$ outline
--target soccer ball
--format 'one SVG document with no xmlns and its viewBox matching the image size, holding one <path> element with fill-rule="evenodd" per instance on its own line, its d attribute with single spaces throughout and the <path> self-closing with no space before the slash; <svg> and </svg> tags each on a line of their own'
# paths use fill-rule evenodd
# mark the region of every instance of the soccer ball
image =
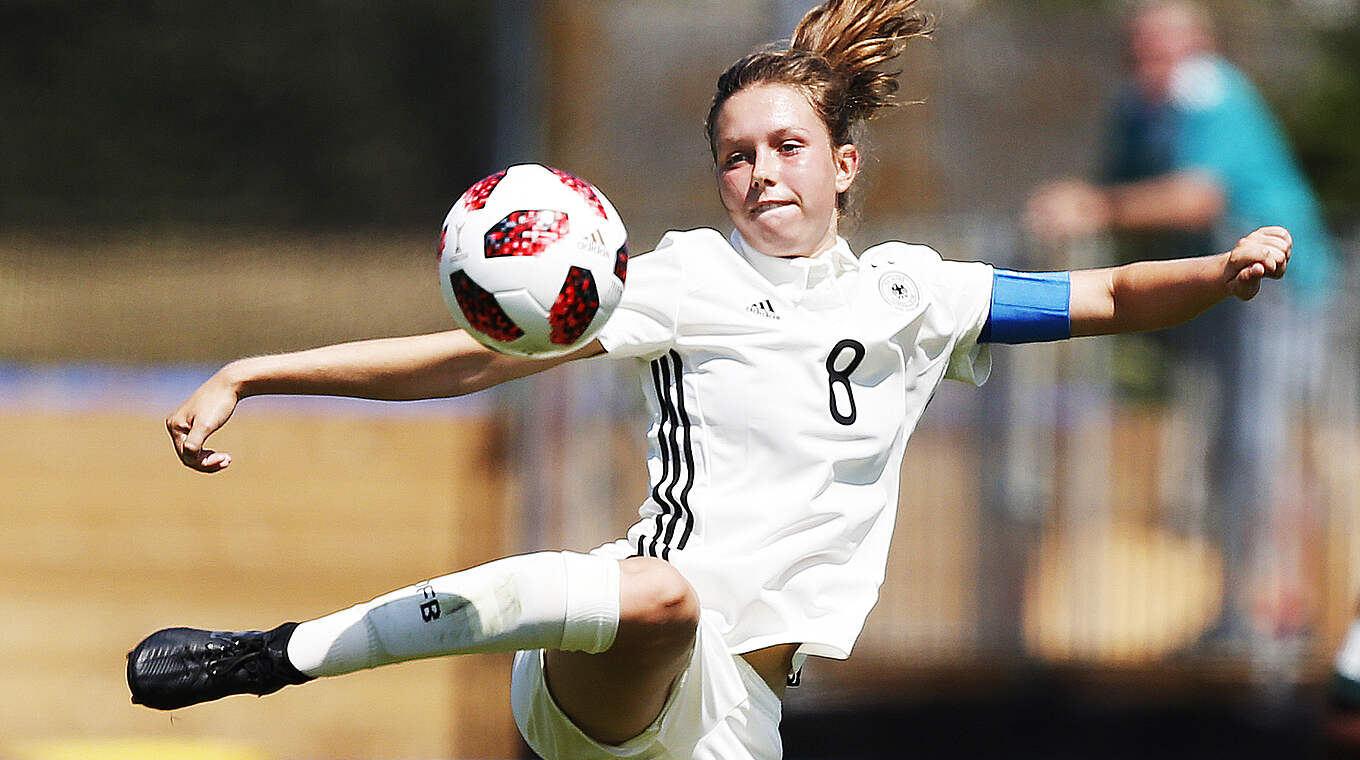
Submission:
<svg viewBox="0 0 1360 760">
<path fill-rule="evenodd" d="M 442 294 L 457 324 L 485 345 L 497 351 L 518 356 L 544 358 L 568 353 L 587 344 L 606 322 L 622 296 L 627 264 L 626 231 L 616 210 L 598 189 L 571 174 L 536 164 L 522 164 L 486 177 L 469 188 L 453 206 L 444 221 L 439 244 L 439 275 Z"/>
</svg>

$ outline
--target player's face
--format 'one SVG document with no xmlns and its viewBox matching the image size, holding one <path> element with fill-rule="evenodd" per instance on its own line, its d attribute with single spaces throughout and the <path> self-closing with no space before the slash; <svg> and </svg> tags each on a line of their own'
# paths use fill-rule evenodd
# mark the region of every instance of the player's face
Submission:
<svg viewBox="0 0 1360 760">
<path fill-rule="evenodd" d="M 832 146 L 828 129 L 801 90 L 786 85 L 762 84 L 739 91 L 728 99 L 716 116 L 715 143 L 720 198 L 741 236 L 755 249 L 770 256 L 813 256 L 833 246 L 837 232 L 837 195 L 849 189 L 857 173 L 860 157 L 854 145 Z"/>
</svg>

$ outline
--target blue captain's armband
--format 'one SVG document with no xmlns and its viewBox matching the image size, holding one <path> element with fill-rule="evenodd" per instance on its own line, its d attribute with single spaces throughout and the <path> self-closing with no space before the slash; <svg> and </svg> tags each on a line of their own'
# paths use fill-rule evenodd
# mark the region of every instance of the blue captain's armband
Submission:
<svg viewBox="0 0 1360 760">
<path fill-rule="evenodd" d="M 1071 337 L 1070 314 L 1070 277 L 1068 272 L 1023 272 L 995 269 L 994 274 L 990 312 L 977 343 L 1007 343 L 1012 344 L 1061 340 Z"/>
</svg>

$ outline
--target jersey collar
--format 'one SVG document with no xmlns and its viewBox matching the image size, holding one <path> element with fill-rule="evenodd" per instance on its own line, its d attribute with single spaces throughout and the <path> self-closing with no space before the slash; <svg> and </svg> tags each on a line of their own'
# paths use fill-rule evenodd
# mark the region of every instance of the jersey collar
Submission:
<svg viewBox="0 0 1360 760">
<path fill-rule="evenodd" d="M 732 247 L 760 274 L 777 287 L 789 286 L 794 293 L 799 294 L 813 289 L 829 280 L 834 283 L 843 273 L 858 270 L 858 262 L 845 239 L 838 236 L 834 247 L 814 257 L 777 257 L 765 255 L 751 247 L 735 229 L 729 238 Z"/>
</svg>

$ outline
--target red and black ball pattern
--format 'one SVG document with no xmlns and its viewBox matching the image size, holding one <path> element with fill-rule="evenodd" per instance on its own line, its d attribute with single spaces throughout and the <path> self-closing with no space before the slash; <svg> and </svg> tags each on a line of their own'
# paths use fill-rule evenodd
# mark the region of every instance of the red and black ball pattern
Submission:
<svg viewBox="0 0 1360 760">
<path fill-rule="evenodd" d="M 571 265 L 560 293 L 549 313 L 550 341 L 557 345 L 569 345 L 576 342 L 585 332 L 598 311 L 600 303 L 594 278 L 588 270 Z"/>
<path fill-rule="evenodd" d="M 571 174 L 561 170 L 549 167 L 549 171 L 556 175 L 561 181 L 580 195 L 592 208 L 600 218 L 607 218 L 607 214 L 601 201 L 593 186 L 589 183 Z"/>
<path fill-rule="evenodd" d="M 462 196 L 459 201 L 467 211 L 472 211 L 478 210 L 484 207 L 487 199 L 498 184 L 507 174 L 507 170 L 502 170 L 479 181 L 468 189 Z"/>
<path fill-rule="evenodd" d="M 620 247 L 616 253 L 616 257 L 613 272 L 620 282 L 626 282 L 626 275 L 628 256 L 627 244 Z"/>
<path fill-rule="evenodd" d="M 497 341 L 508 342 L 516 340 L 524 334 L 522 329 L 505 313 L 493 294 L 478 285 L 462 271 L 458 270 L 450 273 L 450 285 L 462 313 L 468 321 L 471 328 Z"/>
<path fill-rule="evenodd" d="M 488 230 L 484 237 L 485 258 L 508 256 L 532 256 L 541 253 L 550 245 L 565 237 L 570 229 L 569 218 L 565 212 L 554 210 L 521 210 L 512 212 Z"/>
</svg>

